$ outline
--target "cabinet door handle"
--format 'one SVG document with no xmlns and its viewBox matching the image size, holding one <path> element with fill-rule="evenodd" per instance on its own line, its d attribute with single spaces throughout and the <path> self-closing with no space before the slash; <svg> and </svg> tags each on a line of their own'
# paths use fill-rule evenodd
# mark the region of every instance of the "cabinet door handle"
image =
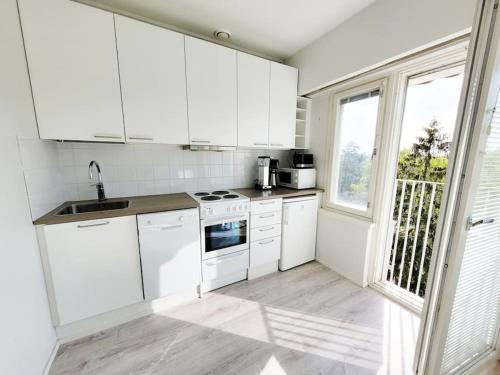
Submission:
<svg viewBox="0 0 500 375">
<path fill-rule="evenodd" d="M 102 226 L 110 224 L 110 222 L 108 221 L 105 222 L 89 224 L 79 224 L 78 223 L 77 228 L 88 228 L 93 227 Z"/>
<path fill-rule="evenodd" d="M 273 230 L 275 229 L 274 225 L 273 227 L 263 228 L 259 229 L 259 231 L 263 232 Z"/>
<path fill-rule="evenodd" d="M 118 135 L 114 135 L 110 134 L 109 135 L 105 134 L 95 134 L 93 137 L 97 139 L 122 139 L 122 136 Z"/>
<path fill-rule="evenodd" d="M 261 215 L 258 217 L 262 219 L 267 218 L 274 217 L 275 215 L 273 212 L 272 214 L 262 215 Z"/>
<path fill-rule="evenodd" d="M 271 146 L 278 146 L 282 147 L 285 145 L 281 143 L 271 143 Z"/>
<path fill-rule="evenodd" d="M 268 205 L 276 203 L 272 201 L 268 201 L 266 202 L 259 202 L 259 205 Z"/>
<path fill-rule="evenodd" d="M 129 136 L 131 137 L 128 137 L 128 139 L 133 140 L 152 141 L 155 139 L 151 137 L 134 136 Z"/>
<path fill-rule="evenodd" d="M 284 225 L 288 225 L 288 223 L 289 215 L 288 210 L 289 212 L 288 207 L 285 207 L 284 209 L 284 213 L 283 217 Z"/>
<path fill-rule="evenodd" d="M 204 140 L 194 139 L 192 140 L 191 141 L 191 142 L 196 143 L 212 143 L 208 140 Z"/>
<path fill-rule="evenodd" d="M 274 242 L 274 239 L 269 239 L 271 240 L 263 241 L 259 242 L 260 245 L 264 245 Z"/>
<path fill-rule="evenodd" d="M 267 143 L 253 143 L 253 145 L 258 146 L 267 146 Z"/>
</svg>

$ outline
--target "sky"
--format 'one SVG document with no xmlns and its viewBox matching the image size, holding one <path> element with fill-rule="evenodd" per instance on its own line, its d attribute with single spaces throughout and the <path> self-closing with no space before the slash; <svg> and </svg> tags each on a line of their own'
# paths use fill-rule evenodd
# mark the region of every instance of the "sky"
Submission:
<svg viewBox="0 0 500 375">
<path fill-rule="evenodd" d="M 400 149 L 408 149 L 417 141 L 417 137 L 426 134 L 423 130 L 434 118 L 440 123 L 443 132 L 450 136 L 450 141 L 454 130 L 458 105 L 460 97 L 463 78 L 463 73 L 454 76 L 438 78 L 424 84 L 416 84 L 417 80 L 422 82 L 422 78 L 410 79 L 407 92 L 402 128 Z M 367 99 L 353 102 L 342 106 L 341 119 L 342 128 L 340 138 L 340 149 L 344 148 L 348 143 L 355 142 L 363 153 L 370 155 L 373 149 L 379 96 Z"/>
<path fill-rule="evenodd" d="M 447 133 L 451 138 L 453 134 L 463 78 L 463 73 L 453 77 L 445 78 L 439 78 L 429 83 L 425 84 L 413 85 L 411 79 L 407 93 L 401 138 L 401 144 L 400 149 L 409 149 L 415 142 L 417 137 L 425 134 L 423 128 L 429 124 L 432 120 L 436 119 L 440 124 L 444 133 Z"/>
</svg>

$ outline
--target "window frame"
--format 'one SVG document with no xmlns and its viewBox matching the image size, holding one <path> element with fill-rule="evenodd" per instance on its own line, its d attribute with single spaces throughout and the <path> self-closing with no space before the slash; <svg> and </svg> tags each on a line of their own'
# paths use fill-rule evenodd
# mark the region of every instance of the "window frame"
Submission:
<svg viewBox="0 0 500 375">
<path fill-rule="evenodd" d="M 373 219 L 375 200 L 376 187 L 378 174 L 378 167 L 383 128 L 386 103 L 386 97 L 385 93 L 388 82 L 388 78 L 383 78 L 368 83 L 358 84 L 346 89 L 333 93 L 331 101 L 331 108 L 332 112 L 331 121 L 331 131 L 328 138 L 330 145 L 328 164 L 328 175 L 326 183 L 326 199 L 325 206 L 332 210 L 371 220 Z M 376 151 L 372 157 L 372 162 L 370 176 L 370 183 L 368 189 L 368 206 L 366 210 L 362 210 L 335 202 L 338 190 L 338 181 L 340 169 L 340 136 L 342 128 L 340 121 L 341 109 L 341 101 L 346 98 L 369 92 L 377 89 L 380 90 L 377 117 L 373 147 Z"/>
</svg>

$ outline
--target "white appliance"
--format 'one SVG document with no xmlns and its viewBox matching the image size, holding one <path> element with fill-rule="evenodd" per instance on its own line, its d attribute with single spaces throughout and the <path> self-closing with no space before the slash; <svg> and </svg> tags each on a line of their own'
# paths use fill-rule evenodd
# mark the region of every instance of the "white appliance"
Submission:
<svg viewBox="0 0 500 375">
<path fill-rule="evenodd" d="M 153 300 L 171 294 L 189 290 L 201 285 L 201 266 L 199 220 L 198 208 L 157 213 L 137 215 L 138 225 L 142 272 L 145 300 Z"/>
<path fill-rule="evenodd" d="M 199 203 L 200 217 L 201 251 L 202 265 L 202 291 L 209 291 L 247 278 L 247 273 L 249 262 L 249 217 L 250 203 L 249 198 L 230 190 L 220 190 L 211 192 L 205 192 L 187 193 Z"/>
<path fill-rule="evenodd" d="M 301 189 L 314 188 L 316 185 L 316 170 L 313 168 L 305 168 L 307 169 L 299 168 L 278 168 L 278 185 L 287 187 L 295 189 Z"/>
<path fill-rule="evenodd" d="M 316 237 L 316 233 L 318 209 L 318 197 L 315 195 L 296 198 L 283 199 L 282 237 L 281 254 L 279 262 L 279 270 L 284 271 L 315 259 Z"/>
</svg>

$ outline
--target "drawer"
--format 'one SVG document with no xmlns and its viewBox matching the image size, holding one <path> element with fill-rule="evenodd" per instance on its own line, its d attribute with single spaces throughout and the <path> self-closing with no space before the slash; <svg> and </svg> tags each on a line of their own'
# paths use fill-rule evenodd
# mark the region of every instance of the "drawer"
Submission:
<svg viewBox="0 0 500 375">
<path fill-rule="evenodd" d="M 258 241 L 263 239 L 277 236 L 281 236 L 281 224 L 276 224 L 268 226 L 252 229 L 251 228 L 250 235 L 250 240 L 251 242 Z"/>
<path fill-rule="evenodd" d="M 203 281 L 213 280 L 214 279 L 227 276 L 239 271 L 249 268 L 249 251 L 245 250 L 239 252 L 226 255 L 211 259 L 206 260 L 202 262 L 202 275 Z"/>
<path fill-rule="evenodd" d="M 270 212 L 282 210 L 282 200 L 283 199 L 279 198 L 277 199 L 273 199 L 254 201 L 251 202 L 251 214 L 255 214 L 265 212 Z"/>
<path fill-rule="evenodd" d="M 251 220 L 250 224 L 252 229 L 270 225 L 275 224 L 280 224 L 281 222 L 282 215 L 282 211 L 275 211 L 273 212 L 265 212 L 257 214 L 251 215 Z"/>
<path fill-rule="evenodd" d="M 254 267 L 259 265 L 268 263 L 280 259 L 281 237 L 277 236 L 279 237 L 275 237 L 251 243 L 250 248 L 250 267 Z"/>
</svg>

